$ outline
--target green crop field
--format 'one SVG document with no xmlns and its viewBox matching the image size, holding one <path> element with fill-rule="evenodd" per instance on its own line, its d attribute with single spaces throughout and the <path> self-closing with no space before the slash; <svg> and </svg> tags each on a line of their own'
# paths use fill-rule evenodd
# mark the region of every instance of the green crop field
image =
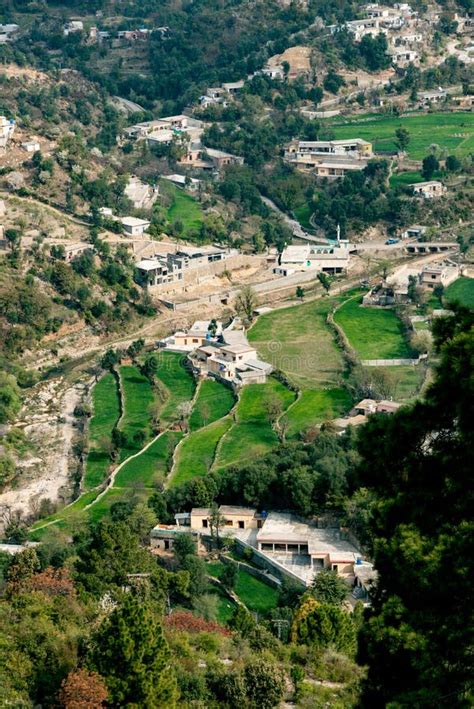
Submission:
<svg viewBox="0 0 474 709">
<path fill-rule="evenodd" d="M 474 278 L 461 277 L 447 287 L 444 294 L 444 301 L 451 302 L 457 301 L 462 305 L 469 308 L 474 309 Z"/>
<path fill-rule="evenodd" d="M 198 393 L 189 422 L 190 428 L 193 431 L 209 424 L 227 415 L 233 406 L 236 400 L 234 393 L 230 388 L 214 379 L 205 379 L 200 385 Z"/>
<path fill-rule="evenodd" d="M 426 367 L 422 364 L 417 365 L 409 365 L 384 367 L 384 371 L 392 375 L 394 382 L 394 387 L 393 396 L 394 400 L 401 402 L 409 402 L 415 399 L 418 394 L 426 376 Z"/>
<path fill-rule="evenodd" d="M 214 422 L 205 427 L 193 432 L 185 439 L 177 452 L 176 464 L 171 481 L 171 486 L 179 485 L 186 481 L 198 476 L 203 476 L 209 471 L 214 459 L 216 448 L 221 438 L 231 426 L 231 419 L 227 417 Z"/>
<path fill-rule="evenodd" d="M 278 439 L 269 422 L 267 410 L 267 402 L 278 401 L 283 412 L 291 405 L 296 395 L 271 376 L 265 384 L 249 384 L 242 389 L 236 411 L 236 421 L 223 440 L 214 467 L 218 469 L 266 454 L 278 443 Z"/>
<path fill-rule="evenodd" d="M 120 455 L 120 462 L 135 452 L 141 447 L 133 442 L 133 436 L 139 432 L 144 432 L 147 440 L 151 435 L 149 409 L 154 399 L 153 392 L 149 380 L 141 374 L 137 367 L 127 365 L 119 368 L 123 397 L 124 412 L 118 428 L 127 436 L 127 442 Z"/>
<path fill-rule="evenodd" d="M 251 612 L 267 615 L 273 609 L 277 606 L 278 602 L 279 594 L 277 589 L 271 587 L 263 581 L 251 575 L 244 569 L 240 568 L 235 586 L 233 590 L 240 599 Z M 207 564 L 206 568 L 210 576 L 220 578 L 225 568 L 223 562 L 212 562 Z"/>
<path fill-rule="evenodd" d="M 110 439 L 112 431 L 120 415 L 120 404 L 116 377 L 111 373 L 106 373 L 95 385 L 92 393 L 93 415 L 89 424 L 89 437 L 90 449 L 88 454 L 84 479 L 84 489 L 90 489 L 101 483 L 105 479 L 110 462 L 109 454 L 104 442 Z"/>
<path fill-rule="evenodd" d="M 130 487 L 138 483 L 146 487 L 151 487 L 159 478 L 164 476 L 168 473 L 174 448 L 182 436 L 181 432 L 169 431 L 160 435 L 146 450 L 136 457 L 128 461 L 120 470 L 117 474 L 114 481 L 114 487 Z"/>
<path fill-rule="evenodd" d="M 201 206 L 197 200 L 186 192 L 167 181 L 160 181 L 160 190 L 171 198 L 171 203 L 168 209 L 167 214 L 168 220 L 172 223 L 179 221 L 183 226 L 182 236 L 187 238 L 192 237 L 199 229 L 203 220 L 203 212 Z"/>
<path fill-rule="evenodd" d="M 290 407 L 286 415 L 289 424 L 287 433 L 287 437 L 294 437 L 304 430 L 328 420 L 339 417 L 350 409 L 352 404 L 352 398 L 348 391 L 341 387 L 328 389 L 304 390 L 297 401 Z"/>
<path fill-rule="evenodd" d="M 177 411 L 178 406 L 185 401 L 190 401 L 194 395 L 195 387 L 195 382 L 190 372 L 185 368 L 183 355 L 179 353 L 167 352 L 160 352 L 158 356 L 160 362 L 158 372 L 158 377 L 166 389 L 167 396 L 161 411 L 161 420 L 168 423 L 179 418 Z"/>
<path fill-rule="evenodd" d="M 337 300 L 333 298 L 323 298 L 300 305 L 275 311 L 261 316 L 249 331 L 249 340 L 257 349 L 262 359 L 271 363 L 274 367 L 283 371 L 295 385 L 302 389 L 337 384 L 344 367 L 342 354 L 335 342 L 333 336 L 326 323 L 327 314 Z"/>
<path fill-rule="evenodd" d="M 410 358 L 412 353 L 403 333 L 402 323 L 392 310 L 385 310 L 361 307 L 361 298 L 357 297 L 349 300 L 340 307 L 335 314 L 335 320 L 343 329 L 351 345 L 356 351 L 360 359 L 385 359 Z"/>
<path fill-rule="evenodd" d="M 449 154 L 454 154 L 462 157 L 474 152 L 474 115 L 470 113 L 440 113 L 418 113 L 401 117 L 380 115 L 367 115 L 352 119 L 342 120 L 338 118 L 330 121 L 330 125 L 334 132 L 336 139 L 354 138 L 358 137 L 372 142 L 374 150 L 395 150 L 395 131 L 401 126 L 410 132 L 410 141 L 407 151 L 410 158 L 421 159 L 429 153 L 431 144 L 437 144 L 442 150 L 446 149 Z"/>
</svg>

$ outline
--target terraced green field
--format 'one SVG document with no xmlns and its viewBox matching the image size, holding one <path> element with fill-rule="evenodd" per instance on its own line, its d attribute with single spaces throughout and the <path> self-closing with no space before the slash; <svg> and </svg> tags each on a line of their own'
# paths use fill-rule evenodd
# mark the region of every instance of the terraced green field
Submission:
<svg viewBox="0 0 474 709">
<path fill-rule="evenodd" d="M 160 363 L 158 371 L 158 377 L 164 386 L 166 395 L 161 412 L 161 419 L 164 424 L 169 423 L 178 419 L 179 415 L 177 410 L 180 404 L 186 401 L 190 401 L 193 397 L 195 389 L 195 383 L 191 374 L 184 366 L 185 360 L 182 354 L 164 351 L 158 354 Z"/>
<path fill-rule="evenodd" d="M 244 387 L 241 392 L 235 415 L 236 421 L 223 440 L 218 453 L 214 467 L 218 469 L 266 454 L 272 448 L 278 443 L 278 438 L 269 421 L 268 408 L 269 402 L 278 402 L 283 413 L 295 400 L 295 394 L 271 376 L 265 384 L 251 384 Z"/>
<path fill-rule="evenodd" d="M 89 453 L 87 459 L 84 480 L 84 489 L 90 489 L 99 484 L 105 479 L 110 462 L 107 443 L 110 439 L 112 431 L 120 415 L 120 407 L 116 376 L 109 372 L 104 375 L 94 386 L 92 396 L 93 415 L 89 423 Z"/>
<path fill-rule="evenodd" d="M 461 277 L 447 287 L 444 294 L 444 300 L 448 302 L 458 302 L 462 305 L 469 308 L 474 309 L 474 278 Z"/>
<path fill-rule="evenodd" d="M 171 486 L 179 485 L 186 481 L 198 476 L 206 475 L 209 471 L 212 465 L 214 459 L 216 448 L 221 438 L 228 430 L 232 423 L 230 416 L 212 423 L 205 427 L 191 433 L 183 442 L 176 454 L 176 463 L 171 482 Z"/>
<path fill-rule="evenodd" d="M 331 389 L 310 389 L 304 390 L 298 400 L 291 406 L 286 415 L 289 424 L 287 434 L 287 438 L 296 437 L 303 431 L 308 428 L 328 420 L 341 416 L 351 408 L 352 402 L 351 396 L 347 390 L 341 387 L 336 387 Z"/>
<path fill-rule="evenodd" d="M 349 300 L 336 311 L 334 319 L 344 331 L 351 345 L 362 360 L 375 359 L 385 359 L 408 358 L 412 356 L 411 350 L 404 336 L 402 324 L 394 311 L 361 307 L 361 298 L 357 297 Z"/>
<path fill-rule="evenodd" d="M 178 221 L 182 224 L 183 229 L 182 234 L 184 238 L 192 238 L 199 229 L 203 220 L 203 212 L 200 203 L 193 197 L 183 190 L 170 183 L 162 180 L 160 184 L 161 191 L 166 193 L 171 199 L 171 203 L 168 209 L 167 214 L 168 220 L 173 224 Z"/>
<path fill-rule="evenodd" d="M 336 344 L 332 333 L 326 323 L 327 315 L 339 298 L 323 298 L 314 301 L 283 309 L 279 309 L 259 317 L 248 333 L 249 341 L 255 346 L 263 360 L 269 362 L 277 369 L 283 370 L 290 380 L 301 389 L 314 388 L 336 384 L 339 380 L 344 368 L 342 353 Z"/>
<path fill-rule="evenodd" d="M 333 119 L 329 122 L 337 139 L 354 138 L 358 137 L 372 142 L 374 150 L 396 150 L 395 139 L 395 131 L 402 126 L 410 132 L 410 141 L 407 151 L 410 158 L 421 159 L 430 153 L 430 145 L 437 144 L 441 150 L 446 149 L 448 153 L 461 157 L 466 156 L 474 151 L 474 115 L 470 113 L 438 113 L 417 113 L 401 117 L 369 114 L 355 118 L 342 119 L 338 118 Z"/>
<path fill-rule="evenodd" d="M 158 480 L 166 475 L 169 471 L 174 448 L 182 436 L 181 432 L 169 431 L 162 434 L 144 451 L 139 455 L 126 463 L 117 474 L 114 481 L 114 487 L 121 488 L 135 486 L 139 484 L 145 487 L 152 487 Z"/>
<path fill-rule="evenodd" d="M 122 450 L 120 456 L 120 462 L 138 450 L 142 446 L 133 442 L 133 436 L 139 432 L 144 432 L 146 440 L 151 437 L 149 409 L 154 399 L 153 392 L 149 380 L 141 374 L 137 367 L 125 365 L 119 368 L 121 383 L 124 399 L 123 403 L 124 412 L 118 428 L 127 436 L 127 444 Z"/>
<path fill-rule="evenodd" d="M 205 379 L 200 385 L 198 393 L 189 422 L 190 430 L 194 431 L 215 421 L 228 414 L 236 400 L 234 393 L 230 388 L 214 379 Z"/>
</svg>

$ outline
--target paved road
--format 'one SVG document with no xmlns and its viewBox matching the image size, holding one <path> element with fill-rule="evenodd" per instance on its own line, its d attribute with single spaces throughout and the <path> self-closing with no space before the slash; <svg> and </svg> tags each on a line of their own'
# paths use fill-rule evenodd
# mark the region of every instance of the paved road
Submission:
<svg viewBox="0 0 474 709">
<path fill-rule="evenodd" d="M 318 244 L 324 244 L 328 243 L 328 239 L 321 237 L 317 237 L 310 234 L 305 230 L 302 227 L 298 221 L 290 217 L 280 209 L 278 207 L 273 201 L 266 197 L 261 196 L 262 201 L 272 210 L 279 214 L 280 217 L 284 220 L 288 227 L 292 230 L 293 236 L 303 240 Z"/>
</svg>

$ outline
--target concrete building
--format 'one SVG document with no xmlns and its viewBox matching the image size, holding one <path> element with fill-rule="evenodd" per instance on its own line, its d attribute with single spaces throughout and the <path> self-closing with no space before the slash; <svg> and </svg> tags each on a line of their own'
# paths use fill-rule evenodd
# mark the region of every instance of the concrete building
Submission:
<svg viewBox="0 0 474 709">
<path fill-rule="evenodd" d="M 4 116 L 0 116 L 0 149 L 6 149 L 7 146 L 14 133 L 15 129 L 15 121 L 12 119 L 8 119 Z"/>
<path fill-rule="evenodd" d="M 419 57 L 418 53 L 416 51 L 405 48 L 403 49 L 396 48 L 391 52 L 392 62 L 394 66 L 399 67 L 406 67 L 408 64 L 413 63 L 418 61 Z"/>
<path fill-rule="evenodd" d="M 446 287 L 459 278 L 461 274 L 461 269 L 458 265 L 448 261 L 448 262 L 437 264 L 428 264 L 422 268 L 420 275 L 420 284 L 423 289 L 428 290 L 433 290 L 435 287 L 440 285 Z"/>
<path fill-rule="evenodd" d="M 415 194 L 425 199 L 431 199 L 443 196 L 447 192 L 447 188 L 439 181 L 428 181 L 424 182 L 415 183 L 410 185 L 412 187 Z"/>
<path fill-rule="evenodd" d="M 403 239 L 412 238 L 420 239 L 427 231 L 428 227 L 421 225 L 413 225 L 408 227 L 403 231 L 401 235 Z"/>
<path fill-rule="evenodd" d="M 351 543 L 345 539 L 345 535 L 338 529 L 319 528 L 313 524 L 300 521 L 295 515 L 283 513 L 270 512 L 256 536 L 257 549 L 285 564 L 294 555 L 301 557 L 301 565 L 308 567 L 306 571 L 312 572 L 312 576 L 324 569 L 329 569 L 335 571 L 342 577 L 349 580 L 354 580 L 354 566 L 360 556 L 359 550 Z"/>
<path fill-rule="evenodd" d="M 41 150 L 41 147 L 38 141 L 33 140 L 31 141 L 22 142 L 21 146 L 23 150 L 24 150 L 29 153 L 32 153 L 37 152 Z"/>
<path fill-rule="evenodd" d="M 338 528 L 319 528 L 315 522 L 301 520 L 293 514 L 280 512 L 258 513 L 254 508 L 226 505 L 221 505 L 218 510 L 224 521 L 219 530 L 220 536 L 230 535 L 243 547 L 254 551 L 253 561 L 258 566 L 262 566 L 281 578 L 288 576 L 306 586 L 311 585 L 315 575 L 324 569 L 330 569 L 349 582 L 356 583 L 355 567 L 364 564 L 359 550 L 348 538 L 348 531 Z M 158 525 L 151 531 L 150 544 L 153 548 L 164 551 L 171 549 L 176 535 L 187 531 L 195 537 L 198 545 L 203 540 L 209 540 L 214 531 L 212 527 L 211 508 L 194 508 L 188 513 L 176 514 L 176 525 Z"/>
<path fill-rule="evenodd" d="M 205 147 L 201 155 L 204 160 L 208 157 L 216 171 L 228 165 L 244 165 L 244 157 L 234 155 L 225 151 Z"/>
<path fill-rule="evenodd" d="M 124 234 L 131 236 L 143 236 L 146 231 L 150 225 L 150 222 L 147 220 L 141 219 L 134 217 L 124 217 L 120 220 L 123 226 Z"/>
<path fill-rule="evenodd" d="M 75 33 L 82 32 L 84 28 L 83 22 L 79 20 L 71 20 L 64 26 L 63 31 L 64 36 L 68 36 Z"/>
<path fill-rule="evenodd" d="M 348 267 L 351 244 L 346 241 L 337 241 L 330 245 L 313 245 L 309 244 L 297 245 L 290 245 L 285 247 L 279 258 L 278 267 L 275 267 L 274 272 L 284 276 L 290 275 L 297 271 L 313 270 L 316 272 L 341 273 Z"/>
<path fill-rule="evenodd" d="M 131 201 L 135 209 L 150 209 L 153 205 L 157 198 L 159 193 L 159 189 L 157 186 L 153 187 L 143 182 L 136 176 L 132 175 L 129 179 L 124 191 L 125 196 Z"/>
<path fill-rule="evenodd" d="M 289 143 L 285 151 L 285 158 L 290 160 L 295 156 L 318 155 L 324 156 L 331 155 L 355 158 L 363 158 L 367 159 L 373 156 L 372 144 L 365 140 L 358 138 L 352 139 L 324 141 L 304 141 L 296 140 Z"/>
</svg>

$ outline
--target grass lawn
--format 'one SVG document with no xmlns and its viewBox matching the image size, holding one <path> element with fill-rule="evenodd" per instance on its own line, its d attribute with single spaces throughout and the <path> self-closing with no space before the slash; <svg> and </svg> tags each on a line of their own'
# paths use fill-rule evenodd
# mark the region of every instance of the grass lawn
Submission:
<svg viewBox="0 0 474 709">
<path fill-rule="evenodd" d="M 106 476 L 110 461 L 108 453 L 102 444 L 105 439 L 110 439 L 112 431 L 120 415 L 119 397 L 116 378 L 110 371 L 102 377 L 95 385 L 92 393 L 93 415 L 89 424 L 89 437 L 90 449 L 87 459 L 84 480 L 84 489 L 90 489 L 101 483 Z"/>
<path fill-rule="evenodd" d="M 334 298 L 322 298 L 298 306 L 282 309 L 260 316 L 248 333 L 249 341 L 255 346 L 263 360 L 270 362 L 275 368 L 283 370 L 291 381 L 301 389 L 309 388 L 314 389 L 320 386 L 328 386 L 337 384 L 344 368 L 342 354 L 326 324 L 327 315 L 336 301 Z"/>
<path fill-rule="evenodd" d="M 352 397 L 346 389 L 339 387 L 340 388 L 322 389 L 308 389 L 303 391 L 300 397 L 288 411 L 286 417 L 289 423 L 287 434 L 289 438 L 294 437 L 304 430 L 328 420 L 340 416 L 351 408 L 352 402 Z"/>
<path fill-rule="evenodd" d="M 120 460 L 124 459 L 138 450 L 141 446 L 136 446 L 133 442 L 133 437 L 138 431 L 143 431 L 147 439 L 151 436 L 150 423 L 149 408 L 154 399 L 153 392 L 149 380 L 141 374 L 137 366 L 121 366 L 119 370 L 124 398 L 124 414 L 120 422 L 120 428 L 127 437 L 128 441 L 121 453 Z"/>
<path fill-rule="evenodd" d="M 132 499 L 134 500 L 138 499 L 145 501 L 148 495 L 149 491 L 143 490 L 133 490 L 130 488 L 125 488 L 111 487 L 98 502 L 86 511 L 87 517 L 89 521 L 95 523 L 99 522 L 102 518 L 108 514 L 112 505 L 117 502 L 125 502 Z"/>
<path fill-rule="evenodd" d="M 214 379 L 205 379 L 201 384 L 199 390 L 189 422 L 190 430 L 194 431 L 227 415 L 235 403 L 235 395 L 231 389 L 218 381 Z"/>
<path fill-rule="evenodd" d="M 221 438 L 231 425 L 231 419 L 228 417 L 217 421 L 205 427 L 193 432 L 184 440 L 177 453 L 176 463 L 171 482 L 171 486 L 179 485 L 186 481 L 198 476 L 202 476 L 207 474 L 213 462 L 216 448 L 218 443 Z"/>
<path fill-rule="evenodd" d="M 385 310 L 362 307 L 360 297 L 349 299 L 335 314 L 335 320 L 343 329 L 350 343 L 361 359 L 385 359 L 410 358 L 412 354 L 409 346 L 404 337 L 402 323 L 392 310 Z"/>
<path fill-rule="evenodd" d="M 336 139 L 354 138 L 358 137 L 371 141 L 375 150 L 391 150 L 395 148 L 395 130 L 401 126 L 410 132 L 410 141 L 407 151 L 410 158 L 421 159 L 427 155 L 432 144 L 437 144 L 442 149 L 446 149 L 449 154 L 454 154 L 460 157 L 466 156 L 474 151 L 474 115 L 470 113 L 419 113 L 402 117 L 378 115 L 368 115 L 346 120 L 336 119 L 329 121 Z"/>
<path fill-rule="evenodd" d="M 178 406 L 185 401 L 190 401 L 194 395 L 195 387 L 195 382 L 190 372 L 185 368 L 184 363 L 185 359 L 182 354 L 170 352 L 160 352 L 158 356 L 160 361 L 158 372 L 158 377 L 164 386 L 167 394 L 166 400 L 161 411 L 161 417 L 164 422 L 168 423 L 179 418 L 177 411 Z"/>
<path fill-rule="evenodd" d="M 214 588 L 210 589 L 211 593 L 217 597 L 217 621 L 223 625 L 226 625 L 231 618 L 235 610 L 236 606 L 221 590 L 216 587 L 214 591 Z"/>
<path fill-rule="evenodd" d="M 240 569 L 234 590 L 236 594 L 249 610 L 266 616 L 271 610 L 277 606 L 279 594 L 277 589 L 274 589 L 264 582 L 248 573 L 245 569 Z M 222 562 L 212 562 L 207 564 L 208 574 L 219 579 L 225 567 Z"/>
<path fill-rule="evenodd" d="M 461 277 L 448 286 L 444 293 L 444 300 L 447 302 L 459 301 L 462 305 L 471 309 L 474 309 L 474 278 Z"/>
<path fill-rule="evenodd" d="M 160 188 L 168 193 L 172 200 L 167 213 L 168 220 L 172 223 L 178 221 L 182 223 L 183 227 L 182 236 L 189 237 L 194 232 L 198 231 L 203 221 L 203 214 L 201 206 L 197 200 L 186 192 L 179 188 L 169 183 L 163 189 L 163 181 L 161 181 Z"/>
<path fill-rule="evenodd" d="M 422 182 L 424 179 L 419 171 L 412 172 L 406 172 L 394 173 L 390 178 L 390 186 L 394 187 L 398 185 L 406 186 L 415 183 Z"/>
<path fill-rule="evenodd" d="M 159 477 L 164 476 L 168 473 L 174 448 L 182 436 L 179 432 L 170 431 L 164 433 L 151 444 L 142 454 L 131 460 L 119 471 L 114 480 L 114 487 L 129 487 L 139 483 L 145 487 L 152 487 Z"/>
</svg>

